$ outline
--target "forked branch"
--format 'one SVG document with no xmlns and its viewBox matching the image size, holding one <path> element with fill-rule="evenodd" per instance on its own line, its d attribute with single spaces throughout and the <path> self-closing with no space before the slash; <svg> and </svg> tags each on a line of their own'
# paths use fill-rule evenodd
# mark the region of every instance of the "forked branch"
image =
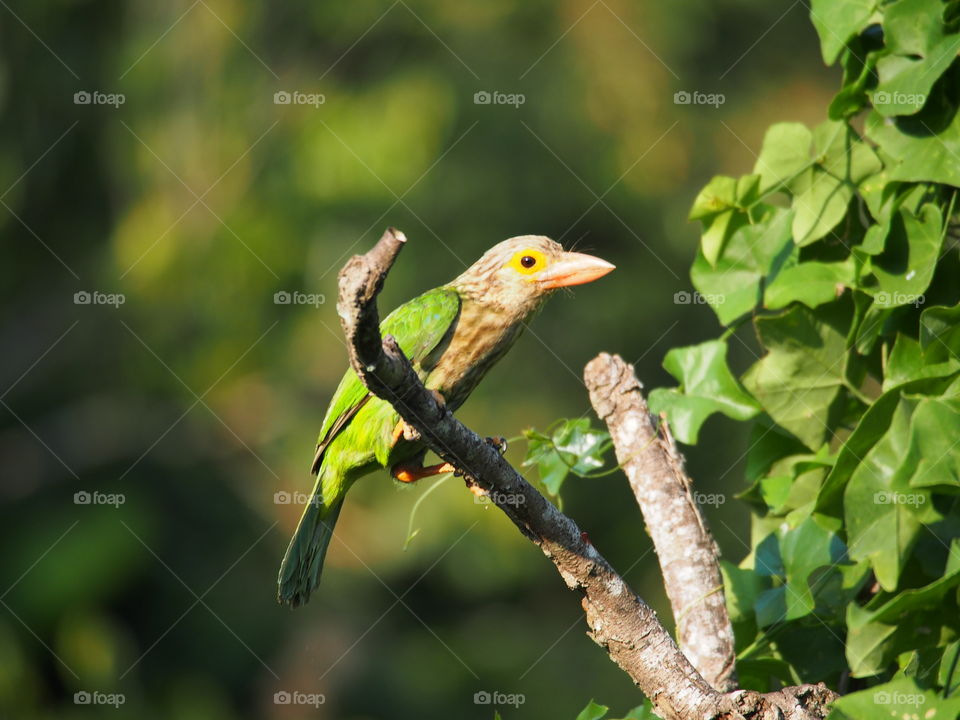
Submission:
<svg viewBox="0 0 960 720">
<path fill-rule="evenodd" d="M 568 588 L 581 593 L 589 634 L 651 699 L 658 714 L 667 720 L 699 720 L 745 718 L 786 718 L 807 720 L 826 717 L 826 704 L 835 696 L 823 686 L 804 686 L 764 695 L 746 690 L 723 694 L 711 687 L 679 649 L 650 607 L 629 587 L 574 523 L 520 476 L 493 447 L 453 417 L 424 386 L 392 336 L 381 338 L 375 299 L 388 272 L 407 239 L 398 231 L 389 228 L 371 252 L 351 258 L 340 274 L 338 308 L 353 368 L 370 392 L 392 404 L 404 421 L 419 433 L 424 443 L 445 461 L 457 467 L 469 483 L 490 494 L 491 501 L 553 562 Z"/>
</svg>

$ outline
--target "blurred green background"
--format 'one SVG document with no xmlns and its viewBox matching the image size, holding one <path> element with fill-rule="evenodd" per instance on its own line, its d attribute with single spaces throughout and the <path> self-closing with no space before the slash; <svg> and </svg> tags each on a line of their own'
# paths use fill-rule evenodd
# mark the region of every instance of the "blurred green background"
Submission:
<svg viewBox="0 0 960 720">
<path fill-rule="evenodd" d="M 390 224 L 411 238 L 381 297 L 384 310 L 453 277 L 491 245 L 509 236 L 537 232 L 610 259 L 619 269 L 602 281 L 556 298 L 458 415 L 478 433 L 507 435 L 590 413 L 580 369 L 599 350 L 634 360 L 647 387 L 674 383 L 658 365 L 667 349 L 716 335 L 716 320 L 706 305 L 680 302 L 699 235 L 685 215 L 697 191 L 713 174 L 749 171 L 766 125 L 779 120 L 819 121 L 838 78 L 823 67 L 804 3 L 735 0 L 683 2 L 362 0 L 354 3 L 116 2 L 0 2 L 0 221 L 3 239 L 0 377 L 0 527 L 0 716 L 14 718 L 491 718 L 493 706 L 473 704 L 476 691 L 524 695 L 523 706 L 498 706 L 503 717 L 574 717 L 592 696 L 621 713 L 642 699 L 629 680 L 585 635 L 578 598 L 566 591 L 549 562 L 498 513 L 474 504 L 460 481 L 448 481 L 421 504 L 412 524 L 419 532 L 405 551 L 411 506 L 435 480 L 400 489 L 383 474 L 356 486 L 341 517 L 321 588 L 307 607 L 291 613 L 274 602 L 276 569 L 301 508 L 275 501 L 276 492 L 307 491 L 315 438 L 326 403 L 347 362 L 334 307 L 337 271 L 349 254 L 367 249 Z M 656 561 L 625 479 L 619 473 L 600 479 L 566 481 L 563 506 L 640 593 L 668 618 Z M 746 552 L 747 510 L 731 496 L 743 487 L 743 430 L 714 418 L 687 459 L 699 488 L 728 500 L 706 511 L 725 556 L 737 562 Z M 679 91 L 724 94 L 722 105 L 677 104 Z M 319 707 L 275 702 L 277 692 L 323 694 Z M 476 104 L 477 92 L 523 94 L 523 104 Z M 324 304 L 277 304 L 275 292 L 325 295 Z M 277 104 L 276 92 L 323 94 L 312 104 Z M 753 359 L 742 343 L 735 370 Z M 518 464 L 525 448 L 518 441 L 508 456 Z"/>
</svg>

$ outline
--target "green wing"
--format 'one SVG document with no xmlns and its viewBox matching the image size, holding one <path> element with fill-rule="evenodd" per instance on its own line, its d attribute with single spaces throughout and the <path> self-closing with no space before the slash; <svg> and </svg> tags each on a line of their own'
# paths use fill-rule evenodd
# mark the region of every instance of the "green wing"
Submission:
<svg viewBox="0 0 960 720">
<path fill-rule="evenodd" d="M 458 292 L 446 286 L 428 291 L 398 307 L 383 320 L 380 327 L 382 335 L 390 334 L 395 337 L 404 353 L 423 377 L 419 364 L 444 340 L 459 314 L 461 302 Z M 313 474 L 317 472 L 326 448 L 371 397 L 353 370 L 349 369 L 341 380 L 328 409 L 320 431 L 317 450 L 312 469 Z"/>
</svg>

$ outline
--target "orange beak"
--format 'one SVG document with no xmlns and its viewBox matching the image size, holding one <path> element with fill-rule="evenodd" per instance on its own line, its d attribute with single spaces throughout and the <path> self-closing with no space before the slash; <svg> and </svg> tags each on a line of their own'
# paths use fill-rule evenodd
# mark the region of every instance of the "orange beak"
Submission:
<svg viewBox="0 0 960 720">
<path fill-rule="evenodd" d="M 600 278 L 615 269 L 614 265 L 604 260 L 590 255 L 573 252 L 565 252 L 560 260 L 552 264 L 539 274 L 537 278 L 537 283 L 546 289 L 555 289 L 588 283 Z"/>
</svg>

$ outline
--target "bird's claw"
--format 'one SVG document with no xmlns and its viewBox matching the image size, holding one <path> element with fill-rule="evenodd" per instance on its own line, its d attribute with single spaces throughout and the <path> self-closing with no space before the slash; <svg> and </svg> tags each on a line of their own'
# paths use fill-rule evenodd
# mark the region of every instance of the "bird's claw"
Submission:
<svg viewBox="0 0 960 720">
<path fill-rule="evenodd" d="M 508 448 L 508 444 L 507 439 L 501 436 L 495 437 L 488 437 L 484 440 L 495 449 L 500 455 L 504 455 Z"/>
<path fill-rule="evenodd" d="M 404 422 L 403 425 L 403 431 L 402 433 L 403 437 L 406 441 L 415 442 L 421 440 L 421 435 L 418 430 L 412 426 Z"/>
</svg>

